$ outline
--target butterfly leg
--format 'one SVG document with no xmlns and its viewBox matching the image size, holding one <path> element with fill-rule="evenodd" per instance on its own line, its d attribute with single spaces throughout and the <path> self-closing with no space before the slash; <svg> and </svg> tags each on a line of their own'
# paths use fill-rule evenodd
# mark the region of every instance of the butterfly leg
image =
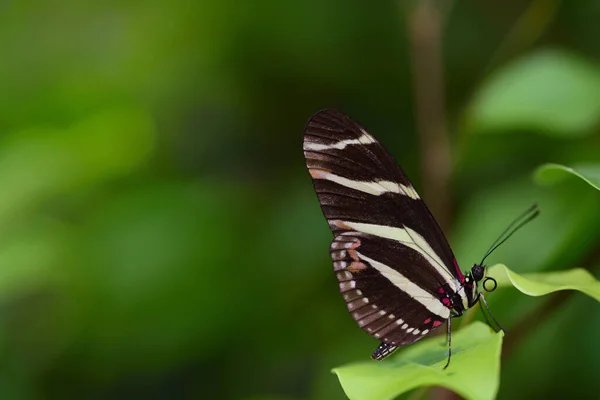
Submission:
<svg viewBox="0 0 600 400">
<path fill-rule="evenodd" d="M 506 333 L 506 332 L 498 322 L 493 315 L 490 310 L 484 295 L 481 291 L 479 295 L 479 297 L 482 301 L 487 311 L 487 313 L 483 312 L 483 307 L 482 310 L 486 319 L 486 322 L 490 325 L 492 325 L 488 319 L 488 315 L 491 317 L 495 325 L 494 330 L 496 330 L 496 327 L 500 330 Z"/>
<path fill-rule="evenodd" d="M 448 357 L 446 365 L 442 368 L 445 369 L 449 366 L 451 357 L 451 316 L 447 321 L 447 330 L 448 350 Z"/>
</svg>

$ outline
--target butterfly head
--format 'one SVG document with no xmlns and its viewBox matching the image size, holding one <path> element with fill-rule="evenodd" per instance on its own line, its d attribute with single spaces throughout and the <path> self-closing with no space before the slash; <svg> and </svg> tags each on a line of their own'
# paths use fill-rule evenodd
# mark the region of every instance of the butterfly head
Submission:
<svg viewBox="0 0 600 400">
<path fill-rule="evenodd" d="M 482 280 L 485 274 L 485 266 L 477 264 L 474 264 L 471 270 L 471 273 L 472 277 L 477 283 Z"/>
<path fill-rule="evenodd" d="M 478 264 L 474 264 L 471 270 L 470 276 L 474 281 L 476 287 L 479 282 L 483 280 L 483 284 L 482 284 L 484 291 L 491 292 L 495 290 L 497 286 L 497 283 L 495 279 L 491 277 L 485 277 L 486 267 L 485 265 Z"/>
</svg>

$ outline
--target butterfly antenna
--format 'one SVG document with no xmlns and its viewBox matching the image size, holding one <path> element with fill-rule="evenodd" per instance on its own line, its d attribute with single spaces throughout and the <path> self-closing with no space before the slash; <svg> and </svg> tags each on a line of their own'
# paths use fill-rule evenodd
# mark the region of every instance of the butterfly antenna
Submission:
<svg viewBox="0 0 600 400">
<path fill-rule="evenodd" d="M 508 226 L 493 243 L 485 254 L 482 260 L 479 265 L 483 265 L 486 258 L 497 248 L 507 240 L 517 231 L 522 227 L 535 218 L 541 213 L 536 203 L 535 204 L 514 220 Z"/>
</svg>

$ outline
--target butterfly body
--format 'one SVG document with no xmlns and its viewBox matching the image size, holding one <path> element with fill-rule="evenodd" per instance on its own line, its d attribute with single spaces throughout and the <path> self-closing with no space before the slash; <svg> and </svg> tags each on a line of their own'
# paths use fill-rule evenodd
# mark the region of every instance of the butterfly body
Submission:
<svg viewBox="0 0 600 400">
<path fill-rule="evenodd" d="M 329 249 L 341 293 L 352 316 L 363 330 L 382 342 L 371 357 L 382 360 L 398 347 L 418 341 L 447 321 L 449 335 L 451 318 L 459 316 L 479 301 L 478 282 L 483 279 L 484 267 L 476 264 L 467 274 L 463 274 L 440 227 L 410 181 L 387 150 L 361 126 L 343 113 L 333 110 L 323 110 L 312 116 L 305 127 L 303 146 L 306 163 L 324 215 L 335 237 Z"/>
</svg>

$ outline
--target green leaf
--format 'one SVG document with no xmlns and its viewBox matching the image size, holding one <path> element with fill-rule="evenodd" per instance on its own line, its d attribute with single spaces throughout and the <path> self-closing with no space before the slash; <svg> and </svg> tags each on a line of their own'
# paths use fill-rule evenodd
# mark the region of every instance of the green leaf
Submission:
<svg viewBox="0 0 600 400">
<path fill-rule="evenodd" d="M 489 269 L 488 275 L 493 276 L 496 280 L 499 286 L 513 286 L 523 293 L 532 296 L 541 296 L 550 293 L 562 290 L 577 290 L 590 296 L 599 301 L 600 301 L 600 282 L 586 270 L 580 268 L 563 271 L 525 274 L 520 275 L 512 271 L 502 264 L 497 264 Z"/>
<path fill-rule="evenodd" d="M 556 50 L 546 50 L 522 58 L 501 69 L 487 80 L 474 98 L 467 123 L 471 131 L 504 132 L 508 130 L 524 129 L 537 130 L 558 136 L 584 135 L 591 133 L 594 126 L 600 119 L 600 73 L 598 67 L 572 54 Z"/>
<path fill-rule="evenodd" d="M 484 400 L 494 398 L 499 386 L 500 358 L 503 333 L 494 333 L 486 324 L 475 322 L 453 335 L 453 354 L 451 363 L 447 369 L 443 369 L 447 359 L 447 350 L 444 338 L 432 338 L 411 346 L 404 351 L 390 359 L 381 362 L 369 361 L 351 364 L 334 369 L 347 396 L 352 400 L 379 400 L 394 399 L 399 395 L 416 388 L 426 386 L 443 386 L 468 399 Z"/>
<path fill-rule="evenodd" d="M 569 167 L 558 164 L 548 163 L 537 168 L 534 174 L 534 178 L 538 183 L 548 185 L 554 184 L 563 180 L 569 176 L 575 176 L 586 182 L 595 189 L 600 190 L 600 164 L 580 164 L 573 167 Z"/>
</svg>

